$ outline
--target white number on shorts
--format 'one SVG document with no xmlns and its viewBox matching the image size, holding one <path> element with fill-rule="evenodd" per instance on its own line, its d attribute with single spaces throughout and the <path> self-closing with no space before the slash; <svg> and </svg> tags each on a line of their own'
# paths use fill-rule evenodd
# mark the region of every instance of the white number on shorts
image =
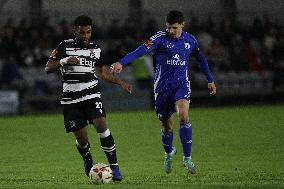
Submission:
<svg viewBox="0 0 284 189">
<path fill-rule="evenodd" d="M 96 102 L 95 105 L 96 103 L 96 108 L 99 109 L 103 108 L 102 107 L 102 102 Z"/>
</svg>

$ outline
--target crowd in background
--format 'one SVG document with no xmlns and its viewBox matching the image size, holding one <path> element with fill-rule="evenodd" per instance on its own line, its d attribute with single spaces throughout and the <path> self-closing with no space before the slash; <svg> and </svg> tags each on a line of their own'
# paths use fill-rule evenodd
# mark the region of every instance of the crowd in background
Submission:
<svg viewBox="0 0 284 189">
<path fill-rule="evenodd" d="M 261 75 L 266 71 L 271 71 L 274 75 L 274 81 L 276 85 L 284 82 L 284 30 L 280 23 L 267 16 L 260 18 L 254 18 L 251 25 L 245 25 L 234 19 L 225 18 L 221 21 L 217 22 L 211 18 L 201 22 L 198 18 L 192 17 L 186 22 L 185 30 L 197 37 L 202 50 L 206 56 L 210 66 L 214 73 L 223 72 L 254 72 Z M 65 39 L 72 38 L 72 24 L 64 20 L 58 23 L 50 23 L 48 17 L 44 17 L 38 25 L 30 25 L 25 18 L 16 23 L 12 18 L 8 19 L 4 22 L 0 23 L 0 77 L 1 87 L 13 86 L 14 81 L 17 81 L 18 85 L 23 86 L 18 82 L 24 79 L 19 69 L 24 70 L 31 67 L 38 67 L 43 69 L 53 48 L 61 41 Z M 93 28 L 93 38 L 101 45 L 106 63 L 110 64 L 117 60 L 147 39 L 157 31 L 164 28 L 158 28 L 158 25 L 154 19 L 147 20 L 144 25 L 137 27 L 136 23 L 129 19 L 124 21 L 116 19 L 106 26 L 97 27 L 95 22 Z"/>
</svg>

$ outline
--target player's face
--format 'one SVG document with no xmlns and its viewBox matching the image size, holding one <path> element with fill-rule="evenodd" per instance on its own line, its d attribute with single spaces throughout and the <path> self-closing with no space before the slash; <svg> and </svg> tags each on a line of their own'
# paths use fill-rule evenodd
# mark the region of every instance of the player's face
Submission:
<svg viewBox="0 0 284 189">
<path fill-rule="evenodd" d="M 170 37 L 175 38 L 179 38 L 181 35 L 183 30 L 184 24 L 185 23 L 178 24 L 180 23 L 176 23 L 172 24 L 166 23 L 167 30 L 170 36 Z"/>
<path fill-rule="evenodd" d="M 74 32 L 76 39 L 79 42 L 77 43 L 82 43 L 86 45 L 89 44 L 91 38 L 92 28 L 90 25 L 88 26 L 79 26 L 75 27 L 75 32 Z"/>
</svg>

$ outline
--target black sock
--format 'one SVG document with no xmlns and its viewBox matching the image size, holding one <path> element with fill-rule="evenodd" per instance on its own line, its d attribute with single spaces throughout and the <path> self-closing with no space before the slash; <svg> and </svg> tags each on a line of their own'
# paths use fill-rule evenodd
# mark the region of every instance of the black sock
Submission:
<svg viewBox="0 0 284 189">
<path fill-rule="evenodd" d="M 101 145 L 102 150 L 104 151 L 107 157 L 109 163 L 112 168 L 118 166 L 117 161 L 116 151 L 115 144 L 114 140 L 108 128 L 106 131 L 102 133 L 98 133 L 100 137 Z"/>
<path fill-rule="evenodd" d="M 85 147 L 81 148 L 76 140 L 76 146 L 78 151 L 84 160 L 92 160 L 92 157 L 90 151 L 90 144 L 88 143 Z"/>
</svg>

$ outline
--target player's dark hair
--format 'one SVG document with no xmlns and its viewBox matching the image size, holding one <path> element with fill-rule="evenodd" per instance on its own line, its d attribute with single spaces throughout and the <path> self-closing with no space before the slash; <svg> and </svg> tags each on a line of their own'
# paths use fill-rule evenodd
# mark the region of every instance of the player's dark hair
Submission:
<svg viewBox="0 0 284 189">
<path fill-rule="evenodd" d="M 184 22 L 184 16 L 182 12 L 181 11 L 173 10 L 169 12 L 166 17 L 166 22 L 170 24 L 180 23 L 178 24 L 180 24 Z"/>
<path fill-rule="evenodd" d="M 80 15 L 82 16 L 78 16 L 74 21 L 74 26 L 85 26 L 92 25 L 92 19 L 89 17 L 85 15 Z"/>
</svg>

